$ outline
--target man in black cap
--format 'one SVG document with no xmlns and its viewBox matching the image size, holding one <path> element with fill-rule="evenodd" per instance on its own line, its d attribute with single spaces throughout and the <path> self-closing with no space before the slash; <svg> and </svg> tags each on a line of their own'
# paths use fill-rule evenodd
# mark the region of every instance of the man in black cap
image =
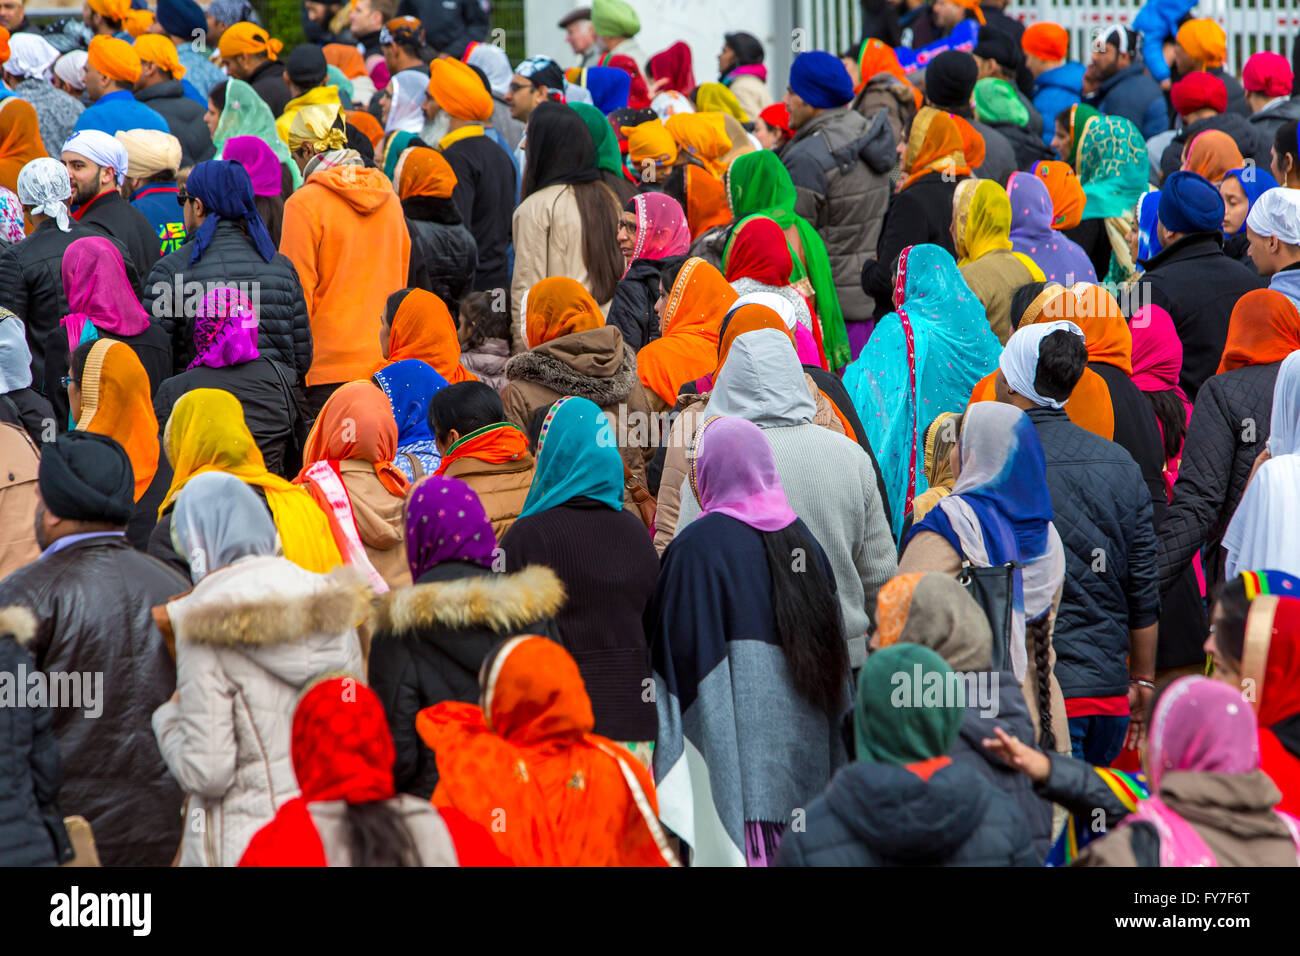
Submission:
<svg viewBox="0 0 1300 956">
<path fill-rule="evenodd" d="M 1003 34 L 991 31 L 981 31 L 979 41 L 971 52 L 977 64 L 980 82 L 988 78 L 1008 82 L 1028 115 L 1023 123 L 988 118 L 988 124 L 1005 137 L 1013 148 L 1019 169 L 1028 170 L 1037 161 L 1055 159 L 1055 153 L 1045 145 L 1042 137 L 1044 121 L 1042 116 L 1019 85 L 1019 75 L 1023 72 L 1029 81 L 1028 87 L 1032 92 L 1032 75 L 1027 72 L 1024 55 L 1017 43 Z M 984 121 L 978 109 L 975 114 Z"/>
<path fill-rule="evenodd" d="M 1011 173 L 1017 170 L 1017 161 L 1013 148 L 1004 136 L 975 118 L 972 102 L 973 91 L 979 76 L 979 69 L 972 54 L 957 50 L 948 50 L 935 57 L 926 68 L 924 74 L 924 91 L 927 105 L 949 112 L 967 121 L 984 139 L 985 153 L 984 162 L 972 171 L 980 178 L 994 179 L 1004 187 Z"/>
<path fill-rule="evenodd" d="M 61 811 L 88 818 L 104 865 L 167 865 L 173 858 L 182 832 L 181 793 L 160 755 L 151 725 L 152 713 L 175 691 L 175 666 L 152 616 L 152 608 L 190 588 L 190 583 L 160 561 L 132 549 L 123 535 L 135 503 L 132 464 L 121 446 L 107 436 L 75 430 L 42 447 L 35 529 L 42 556 L 0 581 L 0 606 L 15 605 L 30 609 L 37 621 L 36 633 L 28 648 L 47 679 L 62 768 Z"/>
<path fill-rule="evenodd" d="M 342 105 L 337 86 L 327 84 L 327 63 L 321 48 L 313 44 L 302 44 L 295 48 L 287 59 L 284 80 L 292 97 L 275 123 L 281 139 L 287 142 L 289 129 L 298 110 L 310 105 Z"/>
<path fill-rule="evenodd" d="M 571 11 L 558 22 L 558 27 L 566 31 L 566 41 L 578 59 L 574 64 L 578 69 L 597 65 L 600 58 L 601 52 L 591 20 L 591 7 L 580 7 Z"/>
</svg>

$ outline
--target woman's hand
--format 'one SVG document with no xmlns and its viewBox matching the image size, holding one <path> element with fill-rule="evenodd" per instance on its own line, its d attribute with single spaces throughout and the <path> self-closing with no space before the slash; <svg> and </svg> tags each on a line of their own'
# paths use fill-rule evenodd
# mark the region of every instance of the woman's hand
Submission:
<svg viewBox="0 0 1300 956">
<path fill-rule="evenodd" d="M 994 727 L 996 738 L 986 738 L 981 742 L 984 748 L 996 754 L 1010 766 L 1021 771 L 1036 783 L 1044 783 L 1048 778 L 1051 766 L 1049 757 L 1038 750 L 1025 744 L 999 727 Z"/>
</svg>

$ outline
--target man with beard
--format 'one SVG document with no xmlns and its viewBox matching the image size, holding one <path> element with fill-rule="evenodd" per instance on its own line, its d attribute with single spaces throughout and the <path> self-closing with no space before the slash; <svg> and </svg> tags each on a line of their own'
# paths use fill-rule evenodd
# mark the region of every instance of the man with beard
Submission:
<svg viewBox="0 0 1300 956">
<path fill-rule="evenodd" d="M 63 146 L 61 158 L 67 168 L 72 190 L 72 216 L 84 225 L 95 229 L 124 246 L 137 275 L 145 275 L 160 256 L 158 237 L 148 218 L 121 196 L 119 189 L 127 173 L 129 162 L 125 147 L 111 135 L 97 130 L 85 130 L 73 134 Z"/>
<path fill-rule="evenodd" d="M 1115 25 L 1107 29 L 1094 40 L 1092 58 L 1083 78 L 1083 101 L 1103 113 L 1123 116 L 1135 124 L 1145 138 L 1149 138 L 1168 129 L 1170 125 L 1164 98 L 1158 84 L 1147 71 L 1138 51 L 1138 36 L 1123 26 Z"/>
</svg>

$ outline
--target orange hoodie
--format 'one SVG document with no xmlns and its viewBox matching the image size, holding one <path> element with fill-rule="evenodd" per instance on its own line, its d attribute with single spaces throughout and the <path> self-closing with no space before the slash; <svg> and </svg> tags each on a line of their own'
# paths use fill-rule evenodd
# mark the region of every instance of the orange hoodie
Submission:
<svg viewBox="0 0 1300 956">
<path fill-rule="evenodd" d="M 280 250 L 294 263 L 302 285 L 313 337 L 313 362 L 306 378 L 307 386 L 340 383 L 366 377 L 383 360 L 378 335 L 387 296 L 407 285 L 411 244 L 400 202 L 387 177 L 379 170 L 346 165 L 317 171 L 285 203 Z"/>
</svg>

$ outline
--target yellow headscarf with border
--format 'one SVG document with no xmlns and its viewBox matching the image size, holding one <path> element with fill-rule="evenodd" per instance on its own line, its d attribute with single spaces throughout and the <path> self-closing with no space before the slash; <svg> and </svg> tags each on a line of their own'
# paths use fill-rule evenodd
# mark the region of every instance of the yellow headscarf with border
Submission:
<svg viewBox="0 0 1300 956">
<path fill-rule="evenodd" d="M 1009 198 L 1006 192 L 995 180 L 969 179 L 959 183 L 954 193 L 954 241 L 960 267 L 972 263 L 989 253 L 1000 249 L 1013 250 L 1010 235 L 1012 212 Z M 1045 275 L 1033 260 L 1024 254 L 1012 251 L 1013 255 L 1025 265 L 1035 281 L 1046 281 Z"/>
</svg>

